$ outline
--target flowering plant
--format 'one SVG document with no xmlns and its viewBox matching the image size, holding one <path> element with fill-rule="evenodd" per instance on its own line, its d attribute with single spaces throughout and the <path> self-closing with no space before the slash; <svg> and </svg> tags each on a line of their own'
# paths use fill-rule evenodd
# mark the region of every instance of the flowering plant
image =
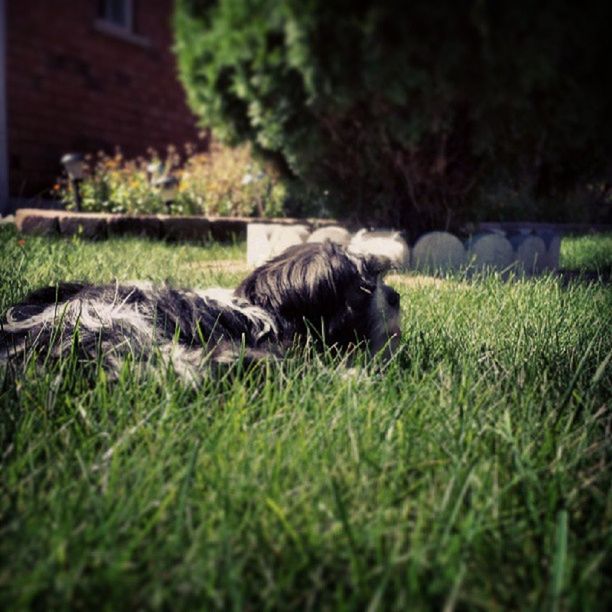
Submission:
<svg viewBox="0 0 612 612">
<path fill-rule="evenodd" d="M 94 156 L 88 155 L 85 159 L 85 178 L 80 182 L 81 210 L 89 212 L 172 214 L 194 214 L 226 216 L 277 216 L 282 214 L 285 197 L 285 188 L 277 173 L 254 158 L 248 145 L 232 148 L 213 141 L 207 152 L 196 152 L 192 144 L 187 146 L 182 156 L 175 147 L 169 147 L 163 157 L 151 149 L 146 156 L 127 160 L 119 149 L 112 156 L 101 152 Z M 54 194 L 72 211 L 77 207 L 73 185 L 65 177 L 58 180 L 53 189 Z M 179 183 L 172 201 L 165 201 L 159 185 L 161 178 L 174 176 Z"/>
</svg>

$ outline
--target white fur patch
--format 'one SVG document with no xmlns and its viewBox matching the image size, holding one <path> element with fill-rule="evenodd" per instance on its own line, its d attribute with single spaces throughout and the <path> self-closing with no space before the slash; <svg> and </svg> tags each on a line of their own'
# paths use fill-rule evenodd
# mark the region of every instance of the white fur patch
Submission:
<svg viewBox="0 0 612 612">
<path fill-rule="evenodd" d="M 258 331 L 252 335 L 258 340 L 271 333 L 278 334 L 278 327 L 274 319 L 267 311 L 260 307 L 251 304 L 245 300 L 235 296 L 233 290 L 224 288 L 212 288 L 205 290 L 198 290 L 194 293 L 206 301 L 212 300 L 226 308 L 238 312 L 247 318 L 253 327 Z"/>
</svg>

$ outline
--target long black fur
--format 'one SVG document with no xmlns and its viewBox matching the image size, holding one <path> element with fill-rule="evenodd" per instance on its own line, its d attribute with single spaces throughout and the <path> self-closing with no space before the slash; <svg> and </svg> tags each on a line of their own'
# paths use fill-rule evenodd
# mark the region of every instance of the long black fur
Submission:
<svg viewBox="0 0 612 612">
<path fill-rule="evenodd" d="M 318 345 L 334 346 L 343 351 L 361 342 L 375 352 L 390 343 L 398 343 L 399 294 L 381 282 L 388 263 L 376 258 L 353 255 L 341 247 L 328 242 L 323 244 L 311 243 L 290 248 L 278 257 L 256 269 L 232 292 L 221 290 L 201 291 L 138 283 L 95 285 L 83 283 L 65 283 L 37 290 L 8 310 L 0 326 L 0 362 L 24 363 L 30 356 L 60 358 L 75 350 L 81 359 L 99 360 L 112 375 L 116 375 L 127 354 L 145 362 L 152 362 L 154 357 L 172 365 L 180 376 L 196 382 L 207 364 L 234 362 L 239 356 L 248 360 L 269 356 L 281 356 L 292 343 L 312 336 Z"/>
</svg>

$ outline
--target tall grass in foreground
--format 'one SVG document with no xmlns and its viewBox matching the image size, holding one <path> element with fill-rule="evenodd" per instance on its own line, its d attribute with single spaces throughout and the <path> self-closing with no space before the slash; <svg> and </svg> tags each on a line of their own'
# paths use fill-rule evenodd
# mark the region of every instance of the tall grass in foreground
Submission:
<svg viewBox="0 0 612 612">
<path fill-rule="evenodd" d="M 564 288 L 554 277 L 505 283 L 496 278 L 415 283 L 411 275 L 393 277 L 402 298 L 404 339 L 401 352 L 382 373 L 350 374 L 330 356 L 295 355 L 282 364 L 207 381 L 196 392 L 180 385 L 171 374 L 141 379 L 129 364 L 115 384 L 70 359 L 27 374 L 15 383 L 5 376 L 0 397 L 0 605 L 6 608 L 46 607 L 298 609 L 607 609 L 612 602 L 609 570 L 611 545 L 610 432 L 612 290 L 599 284 L 571 283 Z M 1 308 L 34 286 L 64 278 L 170 278 L 178 284 L 234 284 L 240 274 L 198 266 L 209 258 L 236 257 L 241 247 L 220 251 L 125 240 L 96 244 L 30 239 L 21 247 L 12 231 L 1 234 L 2 258 Z"/>
</svg>

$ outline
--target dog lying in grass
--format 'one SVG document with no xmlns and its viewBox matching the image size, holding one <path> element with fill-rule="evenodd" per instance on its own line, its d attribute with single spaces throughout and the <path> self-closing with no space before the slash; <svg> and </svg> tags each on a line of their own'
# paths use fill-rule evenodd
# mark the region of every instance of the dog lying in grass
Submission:
<svg viewBox="0 0 612 612">
<path fill-rule="evenodd" d="M 327 242 L 297 245 L 257 268 L 235 289 L 179 289 L 140 282 L 117 283 L 97 286 L 83 283 L 65 283 L 35 291 L 9 310 L 0 326 L 0 361 L 24 365 L 33 353 L 40 359 L 59 359 L 75 352 L 81 360 L 98 361 L 112 377 L 117 377 L 127 356 L 149 364 L 159 361 L 172 366 L 181 379 L 196 384 L 208 367 L 240 361 L 246 364 L 265 358 L 281 358 L 290 347 L 311 341 L 316 346 L 347 352 L 359 345 L 373 355 L 381 351 L 388 355 L 398 347 L 400 335 L 399 294 L 382 281 L 390 265 L 388 259 L 353 253 L 336 244 Z"/>
</svg>

